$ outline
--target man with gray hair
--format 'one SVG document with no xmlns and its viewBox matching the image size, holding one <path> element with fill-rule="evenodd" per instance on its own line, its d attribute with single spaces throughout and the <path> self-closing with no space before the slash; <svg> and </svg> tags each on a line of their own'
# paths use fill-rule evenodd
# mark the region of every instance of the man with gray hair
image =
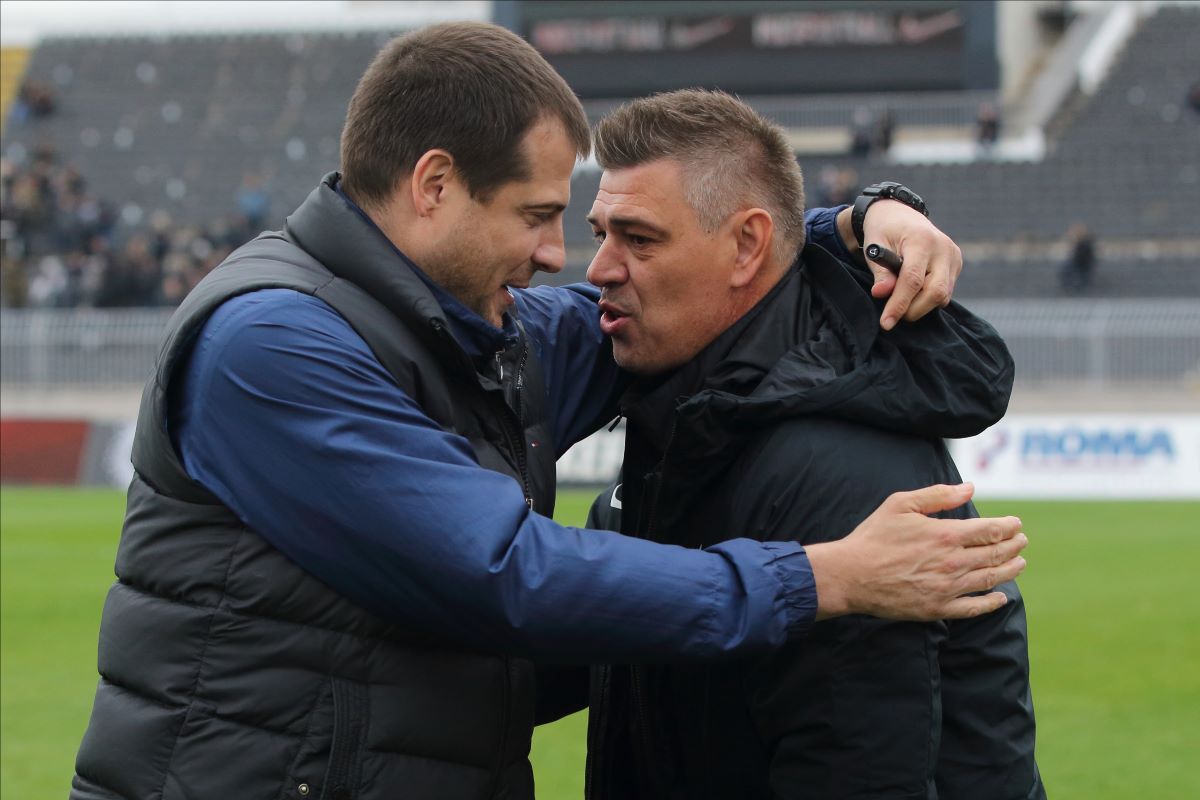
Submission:
<svg viewBox="0 0 1200 800">
<path fill-rule="evenodd" d="M 865 269 L 844 264 L 805 239 L 802 175 L 780 129 L 728 94 L 683 90 L 632 102 L 601 121 L 595 136 L 597 159 L 605 170 L 589 218 L 599 247 L 587 276 L 601 289 L 602 329 L 611 337 L 617 364 L 638 376 L 620 404 L 628 423 L 623 475 L 597 501 L 588 525 L 691 548 L 711 546 L 734 528 L 763 540 L 830 541 L 830 531 L 850 531 L 891 493 L 933 483 L 957 483 L 960 477 L 941 439 L 970 434 L 1011 389 L 1012 363 L 995 330 L 954 303 L 930 315 L 900 336 L 880 331 Z M 706 665 L 616 665 L 593 669 L 587 795 L 592 800 L 736 798 L 1044 798 L 1036 762 L 1024 608 L 1016 584 L 1001 586 L 1010 602 L 996 614 L 954 622 L 893 622 L 862 613 L 819 622 L 802 643 L 770 654 Z M 964 380 L 966 365 L 986 364 L 988 392 L 973 391 Z M 978 515 L 969 502 L 945 515 L 964 520 Z"/>
<path fill-rule="evenodd" d="M 341 171 L 329 173 L 277 232 L 266 232 L 233 253 L 190 293 L 172 319 L 143 398 L 133 444 L 134 477 L 99 639 L 99 683 L 72 784 L 71 798 L 270 798 L 356 800 L 533 797 L 529 739 L 551 693 L 542 663 L 695 659 L 769 650 L 801 637 L 814 619 L 854 609 L 922 620 L 984 613 L 1004 604 L 1003 594 L 962 597 L 1020 572 L 1025 539 L 1015 518 L 960 523 L 926 518 L 911 506 L 945 508 L 965 501 L 963 487 L 934 487 L 898 496 L 847 539 L 807 548 L 791 542 L 728 541 L 703 552 L 564 527 L 553 522 L 556 455 L 607 421 L 624 380 L 601 333 L 594 287 L 528 288 L 535 273 L 564 267 L 562 214 L 569 200 L 572 169 L 591 147 L 587 117 L 570 87 L 528 43 L 507 30 L 481 23 L 448 23 L 410 32 L 388 43 L 369 66 L 350 101 L 342 138 Z M 898 240 L 933 227 L 921 217 L 892 230 Z M 831 234 L 833 209 L 815 238 Z M 889 215 L 872 212 L 871 231 Z"/>
</svg>

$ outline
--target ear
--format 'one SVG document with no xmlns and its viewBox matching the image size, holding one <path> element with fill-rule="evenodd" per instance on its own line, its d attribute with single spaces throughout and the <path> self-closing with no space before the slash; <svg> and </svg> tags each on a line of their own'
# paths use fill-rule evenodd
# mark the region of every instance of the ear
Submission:
<svg viewBox="0 0 1200 800">
<path fill-rule="evenodd" d="M 423 154 L 416 164 L 410 177 L 409 186 L 414 209 L 418 217 L 426 217 L 445 202 L 447 189 L 454 182 L 455 168 L 453 156 L 445 150 L 435 149 Z"/>
<path fill-rule="evenodd" d="M 736 256 L 733 270 L 730 276 L 730 285 L 734 288 L 742 288 L 752 283 L 762 272 L 770 257 L 773 233 L 773 219 L 765 209 L 753 208 L 737 212 L 731 220 L 733 237 L 736 245 Z"/>
</svg>

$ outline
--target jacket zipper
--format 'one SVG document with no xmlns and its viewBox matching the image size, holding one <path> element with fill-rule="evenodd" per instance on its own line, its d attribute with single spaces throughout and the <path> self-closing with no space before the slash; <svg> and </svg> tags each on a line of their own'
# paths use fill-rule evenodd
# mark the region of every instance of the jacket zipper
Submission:
<svg viewBox="0 0 1200 800">
<path fill-rule="evenodd" d="M 643 750 L 643 760 L 646 777 L 653 791 L 657 791 L 660 785 L 659 777 L 654 767 L 655 759 L 650 736 L 650 719 L 647 703 L 640 678 L 642 667 L 634 665 L 630 667 L 631 683 L 631 690 L 633 695 L 637 717 L 637 727 Z"/>
<path fill-rule="evenodd" d="M 520 417 L 521 393 L 523 386 L 523 374 L 528 352 L 528 344 L 522 337 L 522 349 L 516 377 L 515 410 L 505 402 L 503 428 L 517 463 L 517 470 L 527 506 L 532 510 L 534 505 L 529 481 L 522 422 Z M 510 712 L 512 675 L 512 660 L 506 654 L 502 657 L 504 669 L 504 696 L 502 710 L 500 739 L 499 743 L 500 763 L 489 796 L 493 796 L 500 785 L 506 764 L 507 743 L 511 716 Z M 503 371 L 502 350 L 495 354 L 497 370 L 503 396 Z M 515 431 L 512 424 L 515 420 Z"/>
<path fill-rule="evenodd" d="M 655 757 L 651 748 L 650 731 L 650 717 L 648 705 L 639 675 L 643 668 L 631 665 L 631 685 L 637 716 L 637 725 L 644 750 L 647 776 L 656 791 L 659 787 L 658 776 L 654 769 Z M 642 537 L 654 541 L 653 536 L 657 520 L 657 513 L 663 485 L 665 481 L 665 465 L 677 428 L 678 414 L 673 414 L 670 429 L 660 462 L 661 466 L 646 520 L 646 528 Z"/>
<path fill-rule="evenodd" d="M 508 424 L 503 425 L 506 437 L 517 463 L 517 469 L 526 503 L 532 511 L 534 506 L 528 473 L 528 467 L 524 443 L 523 423 L 520 417 L 521 399 L 521 390 L 524 384 L 523 373 L 528 353 L 528 343 L 522 339 L 522 349 L 518 364 L 518 370 L 515 382 L 517 389 L 515 396 L 515 410 L 505 402 L 505 419 Z M 495 356 L 499 376 L 503 380 L 503 368 L 501 359 L 502 351 L 498 351 Z"/>
<path fill-rule="evenodd" d="M 524 378 L 525 370 L 529 349 L 528 342 L 522 337 L 522 349 L 518 362 L 516 378 L 515 409 L 516 415 L 523 428 L 524 424 L 523 415 L 523 400 Z"/>
<path fill-rule="evenodd" d="M 654 493 L 647 517 L 646 531 L 642 537 L 654 541 L 653 535 L 656 528 L 658 507 L 662 491 L 662 487 L 665 482 L 665 466 L 668 454 L 676 432 L 678 415 L 673 413 L 669 434 L 664 446 L 660 464 L 665 465 L 660 470 L 656 484 L 654 488 Z"/>
<path fill-rule="evenodd" d="M 606 712 L 611 676 L 611 665 L 601 665 L 600 670 L 599 688 L 596 719 L 596 748 L 594 753 L 590 747 L 586 755 L 585 770 L 585 800 L 597 800 L 604 797 L 603 785 L 596 782 L 595 769 L 595 762 L 600 759 L 600 754 L 607 746 L 607 730 L 608 716 Z"/>
</svg>

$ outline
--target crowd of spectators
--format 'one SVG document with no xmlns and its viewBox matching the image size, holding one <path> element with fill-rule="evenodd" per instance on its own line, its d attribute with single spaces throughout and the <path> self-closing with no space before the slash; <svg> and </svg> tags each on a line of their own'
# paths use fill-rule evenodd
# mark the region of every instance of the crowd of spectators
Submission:
<svg viewBox="0 0 1200 800">
<path fill-rule="evenodd" d="M 261 180 L 249 175 L 234 199 L 237 211 L 204 227 L 178 225 L 162 208 L 147 214 L 137 207 L 120 208 L 90 192 L 85 176 L 72 166 L 61 164 L 52 149 L 40 148 L 23 165 L 0 159 L 0 230 L 3 248 L 0 258 L 0 304 L 9 307 L 133 307 L 177 305 L 197 282 L 237 247 L 257 234 L 265 224 L 269 200 Z"/>
<path fill-rule="evenodd" d="M 46 84 L 35 81 L 24 81 L 20 87 L 9 111 L 9 120 L 18 124 L 31 119 L 40 119 L 48 117 L 54 114 L 57 108 L 57 97 L 53 89 Z"/>
</svg>

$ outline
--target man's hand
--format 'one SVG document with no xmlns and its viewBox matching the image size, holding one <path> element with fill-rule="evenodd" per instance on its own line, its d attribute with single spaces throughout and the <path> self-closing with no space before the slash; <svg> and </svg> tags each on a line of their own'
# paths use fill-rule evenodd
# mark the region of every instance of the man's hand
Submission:
<svg viewBox="0 0 1200 800">
<path fill-rule="evenodd" d="M 915 491 L 893 494 L 845 539 L 806 547 L 815 578 L 819 603 L 817 619 L 852 613 L 868 614 L 883 618 L 921 621 L 971 617 L 999 609 L 1007 601 L 1002 591 L 968 597 L 972 593 L 983 592 L 1016 577 L 1025 568 L 1025 560 L 1018 555 L 1028 542 L 1016 517 L 957 520 L 931 518 L 926 515 L 966 504 L 975 490 L 970 483 L 957 486 L 938 485 Z"/>
<path fill-rule="evenodd" d="M 837 223 L 842 240 L 852 252 L 871 243 L 879 244 L 899 254 L 904 262 L 898 277 L 882 265 L 866 260 L 875 278 L 872 295 L 877 298 L 890 297 L 881 316 L 881 326 L 888 331 L 902 318 L 911 321 L 919 319 L 934 309 L 949 303 L 963 265 L 961 249 L 923 214 L 898 201 L 883 198 L 871 204 L 864 218 L 864 242 L 856 242 L 850 222 L 851 208 L 839 212 Z"/>
</svg>

